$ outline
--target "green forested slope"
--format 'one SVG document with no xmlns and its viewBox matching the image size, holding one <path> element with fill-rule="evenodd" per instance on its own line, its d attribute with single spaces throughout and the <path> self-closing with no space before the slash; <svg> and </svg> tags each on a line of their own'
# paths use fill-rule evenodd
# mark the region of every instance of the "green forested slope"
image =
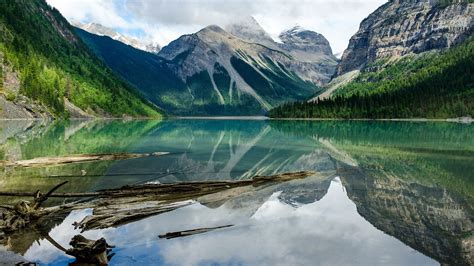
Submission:
<svg viewBox="0 0 474 266">
<path fill-rule="evenodd" d="M 16 72 L 20 74 L 21 83 L 20 93 L 46 106 L 56 117 L 69 117 L 65 106 L 64 97 L 81 109 L 98 116 L 120 116 L 124 115 L 139 116 L 149 116 L 160 117 L 160 112 L 157 107 L 145 100 L 126 83 L 118 78 L 99 60 L 89 50 L 75 33 L 73 29 L 58 11 L 48 6 L 44 0 L 14 0 L 10 1 L 0 1 L 0 52 L 4 58 L 3 64 L 9 65 Z"/>
<path fill-rule="evenodd" d="M 287 104 L 270 111 L 270 116 L 275 117 L 328 118 L 445 118 L 467 116 L 474 116 L 474 42 L 472 38 L 462 44 L 441 53 L 428 53 L 416 56 L 404 57 L 396 62 L 380 61 L 365 68 L 357 78 L 346 85 L 338 89 L 332 98 L 313 103 L 300 102 Z"/>
</svg>

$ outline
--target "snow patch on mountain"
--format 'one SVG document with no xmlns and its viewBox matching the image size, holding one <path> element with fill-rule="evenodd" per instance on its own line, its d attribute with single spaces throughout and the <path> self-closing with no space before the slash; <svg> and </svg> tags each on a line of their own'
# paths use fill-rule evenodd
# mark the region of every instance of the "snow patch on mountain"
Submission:
<svg viewBox="0 0 474 266">
<path fill-rule="evenodd" d="M 74 26 L 82 29 L 90 33 L 102 36 L 107 36 L 113 39 L 141 50 L 157 54 L 161 49 L 158 43 L 148 43 L 129 36 L 127 36 L 117 32 L 114 30 L 97 23 L 92 22 L 88 23 L 83 23 L 76 21 L 69 22 Z"/>
</svg>

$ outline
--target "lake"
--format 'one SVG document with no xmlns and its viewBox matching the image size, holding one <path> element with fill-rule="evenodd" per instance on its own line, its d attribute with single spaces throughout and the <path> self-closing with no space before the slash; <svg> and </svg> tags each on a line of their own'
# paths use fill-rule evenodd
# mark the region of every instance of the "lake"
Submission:
<svg viewBox="0 0 474 266">
<path fill-rule="evenodd" d="M 167 183 L 214 180 L 244 180 L 252 177 L 299 171 L 313 171 L 314 175 L 307 178 L 243 190 L 219 201 L 196 200 L 178 209 L 111 228 L 86 231 L 82 234 L 89 239 L 105 238 L 114 247 L 111 265 L 423 265 L 455 264 L 472 265 L 474 258 L 473 218 L 474 210 L 474 125 L 438 122 L 220 120 L 177 120 L 124 121 L 114 120 L 54 122 L 24 121 L 0 121 L 0 155 L 3 160 L 14 161 L 49 156 L 63 156 L 73 154 L 125 152 L 134 153 L 170 152 L 166 155 L 116 161 L 106 161 L 33 168 L 3 167 L 0 182 L 1 191 L 45 191 L 65 180 L 69 181 L 60 192 L 86 192 L 144 183 Z M 68 248 L 70 239 L 81 232 L 71 224 L 92 213 L 91 209 L 75 211 L 35 232 L 0 235 L 0 262 L 33 261 L 43 265 L 63 265 L 75 261 L 52 243 L 51 239 L 62 247 Z M 225 225 L 233 226 L 187 237 L 164 239 L 157 236 L 170 232 Z M 12 204 L 20 199 L 12 197 L 0 197 L 0 204 Z M 51 205 L 62 203 L 63 199 L 54 198 L 46 202 Z"/>
</svg>

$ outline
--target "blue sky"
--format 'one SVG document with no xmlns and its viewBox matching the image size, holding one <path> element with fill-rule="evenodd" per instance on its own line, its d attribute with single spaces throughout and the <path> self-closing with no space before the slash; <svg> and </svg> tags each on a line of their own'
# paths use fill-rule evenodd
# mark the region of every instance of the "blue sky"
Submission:
<svg viewBox="0 0 474 266">
<path fill-rule="evenodd" d="M 316 0 L 229 0 L 225 1 L 217 0 L 66 0 L 47 0 L 49 4 L 57 8 L 66 18 L 83 22 L 96 22 L 131 36 L 155 42 L 163 46 L 182 35 L 195 32 L 204 27 L 213 24 L 223 26 L 242 17 L 253 16 L 275 40 L 280 32 L 296 25 L 321 33 L 328 39 L 335 53 L 340 53 L 345 49 L 351 36 L 356 32 L 361 21 L 379 6 L 386 2 L 386 0 L 334 0 L 330 1 Z"/>
</svg>

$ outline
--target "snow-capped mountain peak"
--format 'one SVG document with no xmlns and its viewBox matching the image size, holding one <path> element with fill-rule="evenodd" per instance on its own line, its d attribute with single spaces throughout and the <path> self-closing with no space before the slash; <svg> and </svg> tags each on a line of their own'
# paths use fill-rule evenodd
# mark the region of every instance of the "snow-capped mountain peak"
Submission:
<svg viewBox="0 0 474 266">
<path fill-rule="evenodd" d="M 264 45 L 270 48 L 275 49 L 276 47 L 276 43 L 271 37 L 252 16 L 247 16 L 235 20 L 231 23 L 224 25 L 224 29 L 228 32 L 234 36 L 247 42 L 256 43 Z"/>
<path fill-rule="evenodd" d="M 76 27 L 80 28 L 86 31 L 97 35 L 106 36 L 138 49 L 152 53 L 158 53 L 161 48 L 157 43 L 147 43 L 138 39 L 121 34 L 112 29 L 97 23 L 92 22 L 88 23 L 83 23 L 75 21 L 71 21 L 71 24 Z"/>
</svg>

